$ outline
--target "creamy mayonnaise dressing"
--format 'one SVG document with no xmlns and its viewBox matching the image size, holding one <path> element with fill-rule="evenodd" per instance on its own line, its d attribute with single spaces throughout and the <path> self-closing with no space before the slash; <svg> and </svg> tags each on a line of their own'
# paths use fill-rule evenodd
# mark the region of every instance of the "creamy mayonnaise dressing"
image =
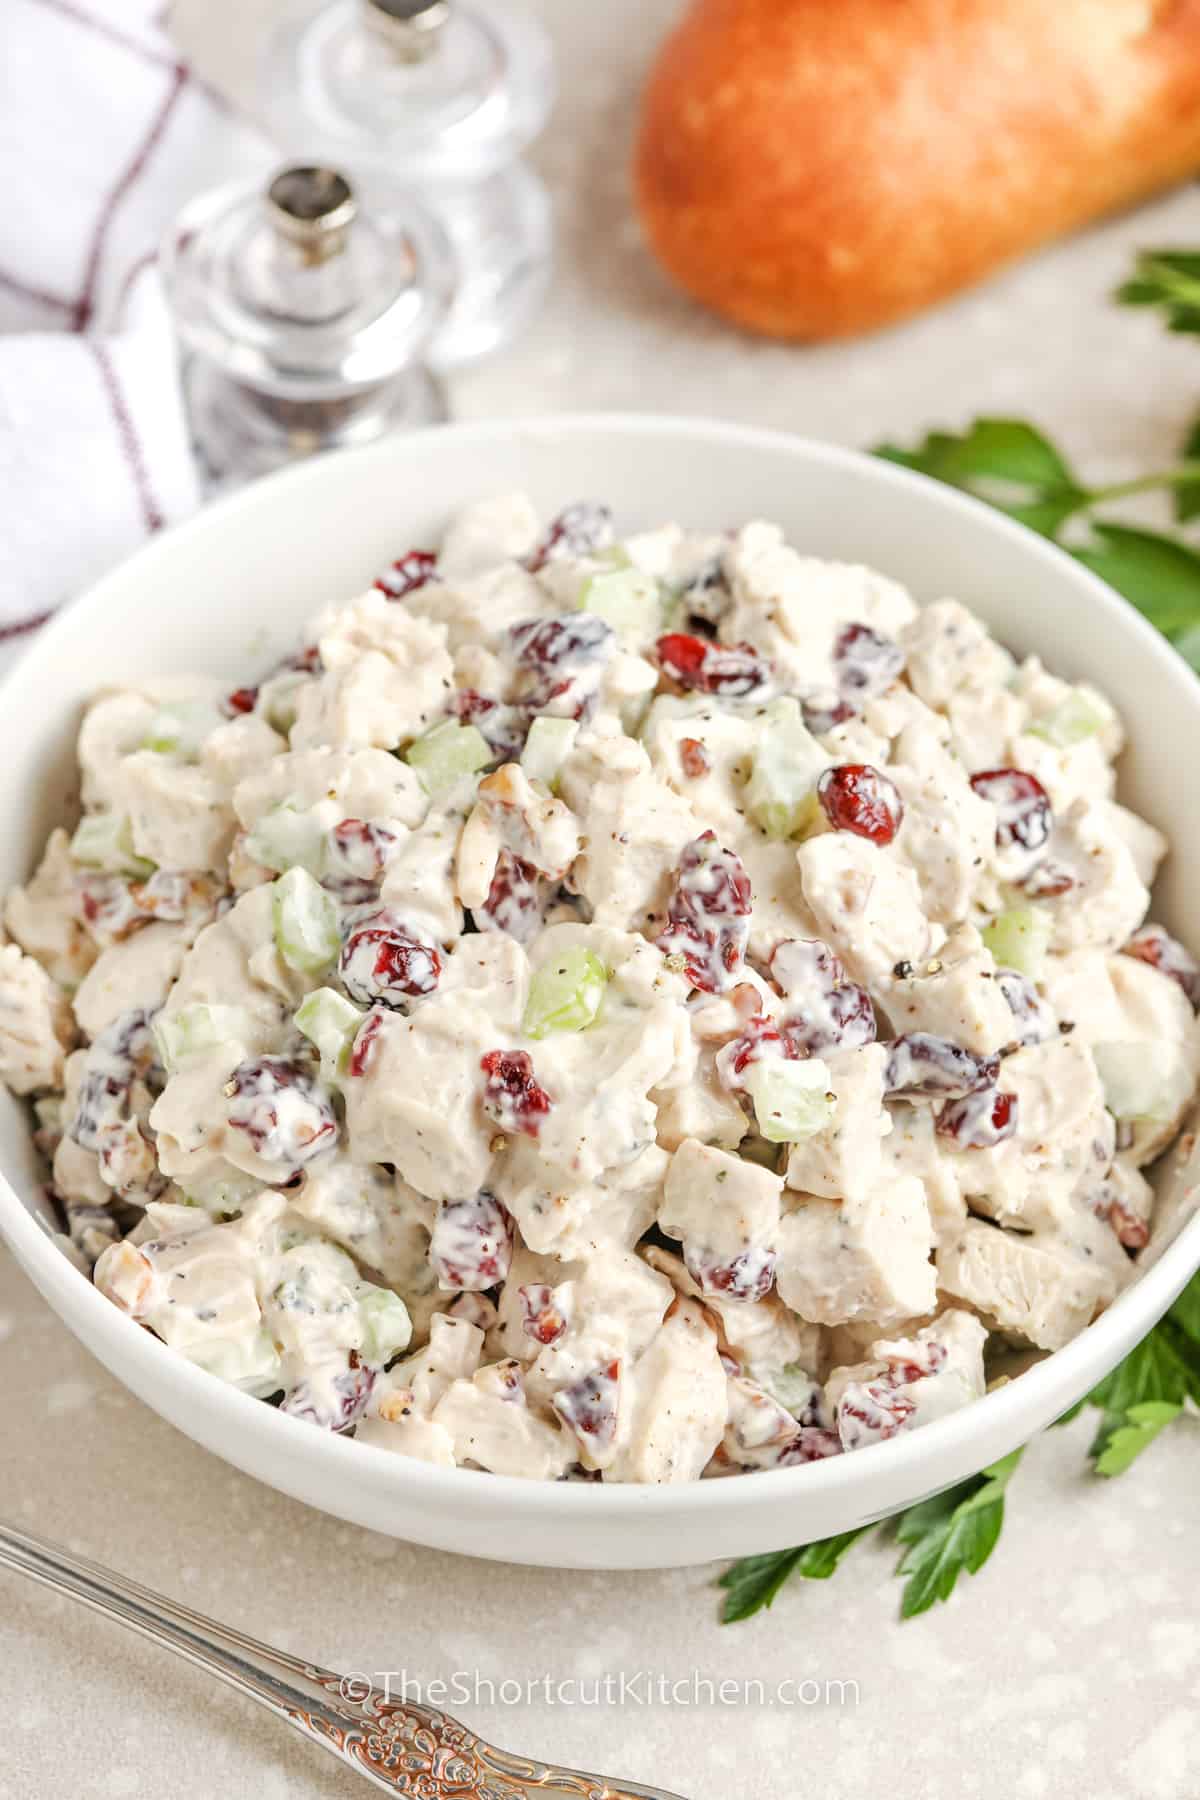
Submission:
<svg viewBox="0 0 1200 1800">
<path fill-rule="evenodd" d="M 957 600 L 921 606 L 883 574 L 803 556 L 768 522 L 717 535 L 667 526 L 618 540 L 605 508 L 578 503 L 546 526 L 520 495 L 467 507 L 436 552 L 409 551 L 364 595 L 313 620 L 302 650 L 253 688 L 165 678 L 98 695 L 78 736 L 83 818 L 74 836 L 57 830 L 32 881 L 8 894 L 0 959 L 0 1078 L 32 1101 L 69 1252 L 115 1304 L 189 1360 L 308 1421 L 411 1456 L 533 1478 L 675 1482 L 812 1461 L 882 1441 L 967 1404 L 986 1390 L 985 1350 L 1058 1348 L 1116 1297 L 1157 1227 L 1146 1169 L 1176 1141 L 1200 1081 L 1200 970 L 1146 914 L 1165 840 L 1114 799 L 1122 725 L 1104 696 L 1013 658 Z M 1175 1155 L 1166 1211 L 1187 1210 L 1193 1137 Z"/>
</svg>

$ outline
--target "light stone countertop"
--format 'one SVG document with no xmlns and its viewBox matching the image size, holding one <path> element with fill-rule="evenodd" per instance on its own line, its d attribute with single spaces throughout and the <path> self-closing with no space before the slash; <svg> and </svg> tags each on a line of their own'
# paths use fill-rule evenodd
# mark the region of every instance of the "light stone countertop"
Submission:
<svg viewBox="0 0 1200 1800">
<path fill-rule="evenodd" d="M 1179 1425 L 1116 1484 L 1086 1475 L 1087 1419 L 1040 1440 L 1012 1484 L 1006 1533 L 986 1570 L 934 1613 L 901 1626 L 891 1547 L 874 1539 L 855 1547 L 835 1580 L 786 1588 L 771 1613 L 736 1628 L 718 1627 L 712 1568 L 643 1575 L 538 1572 L 426 1552 L 341 1524 L 261 1487 L 181 1437 L 121 1388 L 79 1348 L 0 1250 L 0 1511 L 283 1647 L 335 1667 L 492 1681 L 624 1674 L 633 1685 L 622 1707 L 460 1705 L 469 1722 L 510 1747 L 707 1796 L 895 1800 L 1186 1800 L 1200 1791 L 1200 1534 L 1193 1525 L 1200 1480 L 1200 1430 Z M 1079 238 L 910 327 L 861 344 L 807 351 L 752 344 L 671 293 L 642 252 L 627 201 L 625 164 L 639 75 L 673 8 L 666 0 L 540 0 L 558 43 L 565 92 L 539 157 L 559 205 L 561 263 L 550 306 L 523 344 L 453 384 L 458 417 L 592 407 L 674 410 L 783 426 L 854 445 L 901 438 L 984 411 L 1034 415 L 1096 476 L 1116 476 L 1164 462 L 1200 403 L 1200 347 L 1106 301 L 1138 243 L 1200 242 L 1200 199 L 1195 188 Z M 0 1663 L 4 1696 L 0 1786 L 6 1800 L 157 1799 L 347 1800 L 370 1791 L 253 1708 L 123 1632 L 15 1577 L 0 1576 Z M 243 93 L 256 34 L 273 0 L 176 0 L 177 34 L 214 78 Z M 644 1671 L 654 1678 L 858 1683 L 858 1700 L 805 1706 L 644 1704 Z"/>
</svg>

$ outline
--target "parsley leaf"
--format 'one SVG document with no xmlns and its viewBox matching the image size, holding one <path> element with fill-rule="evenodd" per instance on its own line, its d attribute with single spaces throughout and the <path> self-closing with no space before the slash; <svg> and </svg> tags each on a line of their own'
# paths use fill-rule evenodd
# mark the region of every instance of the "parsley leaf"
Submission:
<svg viewBox="0 0 1200 1800">
<path fill-rule="evenodd" d="M 1089 1451 L 1097 1474 L 1108 1477 L 1123 1473 L 1160 1432 L 1180 1414 L 1182 1406 L 1164 1401 L 1147 1401 L 1129 1408 L 1121 1419 L 1106 1415 L 1099 1432 Z"/>
<path fill-rule="evenodd" d="M 836 1570 L 846 1550 L 861 1536 L 873 1529 L 873 1525 L 859 1527 L 823 1540 L 818 1540 L 805 1547 L 796 1571 L 807 1579 L 828 1579 Z"/>
<path fill-rule="evenodd" d="M 889 444 L 876 448 L 879 456 L 958 487 L 998 507 L 1044 535 L 1054 536 L 1067 518 L 1087 504 L 1091 496 L 1077 482 L 1062 454 L 1042 433 L 1026 421 L 980 417 L 961 435 L 933 431 L 911 452 Z"/>
<path fill-rule="evenodd" d="M 1200 622 L 1200 555 L 1181 542 L 1156 533 L 1117 524 L 1096 521 L 1092 527 L 1096 542 L 1074 550 L 1075 557 L 1126 597 L 1169 639 L 1175 640 Z"/>
<path fill-rule="evenodd" d="M 947 1600 L 963 1570 L 975 1575 L 993 1551 L 1003 1525 L 1006 1487 L 1024 1452 L 1018 1449 L 967 1483 L 910 1511 L 923 1515 L 912 1522 L 904 1514 L 896 1534 L 909 1545 L 897 1571 L 909 1577 L 902 1596 L 901 1616 L 906 1619 L 929 1609 L 937 1600 Z M 956 1494 L 964 1495 L 947 1509 L 947 1501 Z"/>
<path fill-rule="evenodd" d="M 875 454 L 955 485 L 967 486 L 974 482 L 991 479 L 1040 488 L 1072 485 L 1072 475 L 1062 456 L 1044 435 L 1026 421 L 995 418 L 978 418 L 963 435 L 932 431 L 914 451 L 905 451 L 895 446 L 881 446 Z"/>
<path fill-rule="evenodd" d="M 1200 482 L 1179 487 L 1176 494 L 1175 503 L 1176 517 L 1182 524 L 1200 516 Z M 1188 434 L 1181 449 L 1181 454 L 1186 461 L 1200 463 L 1200 418 L 1198 418 Z"/>
<path fill-rule="evenodd" d="M 1168 1311 L 1168 1319 L 1178 1326 L 1184 1335 L 1200 1348 L 1200 1274 L 1189 1282 Z"/>
<path fill-rule="evenodd" d="M 1005 1488 L 1023 1453 L 1020 1448 L 980 1474 L 909 1507 L 890 1521 L 897 1541 L 908 1547 L 897 1571 L 909 1577 L 902 1595 L 901 1616 L 907 1618 L 949 1596 L 962 1569 L 975 1574 L 991 1553 L 1002 1529 Z M 723 1573 L 717 1584 L 727 1591 L 721 1614 L 722 1623 L 738 1622 L 769 1606 L 791 1575 L 826 1580 L 834 1573 L 850 1545 L 877 1526 L 867 1525 L 793 1549 L 740 1559 Z"/>
<path fill-rule="evenodd" d="M 779 1590 L 795 1571 L 804 1551 L 804 1546 L 787 1550 L 744 1557 L 733 1563 L 719 1578 L 718 1585 L 727 1591 L 721 1610 L 722 1623 L 738 1622 L 771 1605 Z"/>
<path fill-rule="evenodd" d="M 1146 1402 L 1164 1402 L 1179 1405 L 1188 1397 L 1200 1395 L 1200 1344 L 1192 1340 L 1169 1316 L 1160 1322 L 1088 1396 L 1089 1402 L 1110 1414 L 1124 1414 L 1131 1408 Z"/>
<path fill-rule="evenodd" d="M 1088 1401 L 1102 1409 L 1104 1416 L 1089 1452 L 1097 1473 L 1107 1476 L 1123 1473 L 1167 1424 L 1177 1417 L 1188 1399 L 1200 1403 L 1200 1276 L 1187 1286 L 1167 1314 L 1112 1373 L 1089 1394 Z"/>
<path fill-rule="evenodd" d="M 1132 306 L 1157 306 L 1164 309 L 1169 330 L 1177 332 L 1200 332 L 1200 252 L 1164 249 L 1142 252 L 1137 259 L 1134 276 L 1117 290 L 1116 297 L 1121 303 Z"/>
<path fill-rule="evenodd" d="M 1085 488 L 1061 453 L 1042 432 L 1024 421 L 980 417 L 962 434 L 932 432 L 911 451 L 888 444 L 876 448 L 879 456 L 961 488 L 1060 544 L 1136 606 L 1172 643 L 1196 671 L 1200 672 L 1200 555 L 1179 539 L 1096 517 L 1096 509 L 1119 500 L 1163 489 L 1173 490 L 1177 515 L 1184 520 L 1200 515 L 1200 420 L 1189 437 L 1184 461 L 1174 467 L 1101 488 Z M 1087 535 L 1081 542 L 1079 530 L 1063 531 L 1075 520 L 1086 522 Z"/>
<path fill-rule="evenodd" d="M 794 1573 L 812 1579 L 828 1579 L 835 1571 L 846 1550 L 861 1536 L 875 1527 L 867 1525 L 793 1549 L 742 1558 L 730 1566 L 719 1578 L 718 1585 L 727 1591 L 721 1613 L 722 1623 L 739 1622 L 770 1606 L 780 1589 Z"/>
</svg>

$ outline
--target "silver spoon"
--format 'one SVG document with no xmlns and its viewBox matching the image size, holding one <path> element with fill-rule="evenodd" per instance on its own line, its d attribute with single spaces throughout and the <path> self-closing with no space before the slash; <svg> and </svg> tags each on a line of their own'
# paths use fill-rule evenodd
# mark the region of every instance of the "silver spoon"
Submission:
<svg viewBox="0 0 1200 1800">
<path fill-rule="evenodd" d="M 545 1800 L 572 1795 L 577 1800 L 683 1800 L 665 1791 L 542 1763 L 498 1749 L 443 1712 L 372 1688 L 359 1698 L 362 1683 L 286 1655 L 152 1591 L 127 1578 L 32 1535 L 0 1523 L 0 1566 L 21 1572 L 119 1622 L 210 1673 L 262 1705 L 387 1793 L 429 1800 Z"/>
</svg>

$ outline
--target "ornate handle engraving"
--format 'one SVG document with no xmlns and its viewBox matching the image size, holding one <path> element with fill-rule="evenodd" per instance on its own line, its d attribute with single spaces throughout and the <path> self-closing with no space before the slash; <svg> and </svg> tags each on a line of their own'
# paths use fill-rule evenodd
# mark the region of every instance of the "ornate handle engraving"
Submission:
<svg viewBox="0 0 1200 1800">
<path fill-rule="evenodd" d="M 346 1698 L 346 1678 L 287 1655 L 40 1538 L 0 1524 L 0 1567 L 21 1572 L 113 1619 L 207 1671 L 254 1700 L 355 1769 L 379 1790 L 414 1800 L 634 1800 L 683 1800 L 664 1791 L 546 1764 L 498 1749 L 443 1712 L 368 1689 L 362 1699 Z"/>
</svg>

